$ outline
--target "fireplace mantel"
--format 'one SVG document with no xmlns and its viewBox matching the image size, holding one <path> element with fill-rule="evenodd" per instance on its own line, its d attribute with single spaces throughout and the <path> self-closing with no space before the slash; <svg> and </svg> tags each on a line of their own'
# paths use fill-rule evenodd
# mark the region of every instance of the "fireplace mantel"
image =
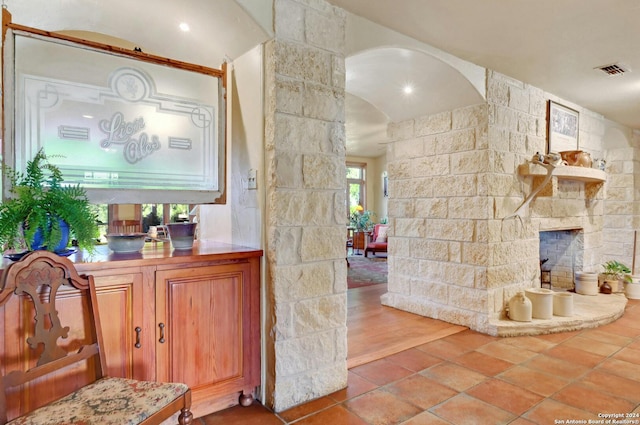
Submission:
<svg viewBox="0 0 640 425">
<path fill-rule="evenodd" d="M 606 172 L 598 169 L 574 166 L 558 166 L 552 170 L 552 176 L 562 179 L 581 181 L 585 182 L 598 183 L 606 181 Z M 547 171 L 543 166 L 532 163 L 526 163 L 520 165 L 518 169 L 518 173 L 523 176 L 547 176 Z"/>
</svg>

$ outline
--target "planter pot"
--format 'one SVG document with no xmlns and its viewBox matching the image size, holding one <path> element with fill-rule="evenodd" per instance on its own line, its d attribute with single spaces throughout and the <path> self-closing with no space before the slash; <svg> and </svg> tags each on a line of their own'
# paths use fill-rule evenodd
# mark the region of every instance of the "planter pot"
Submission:
<svg viewBox="0 0 640 425">
<path fill-rule="evenodd" d="M 61 239 L 55 247 L 54 252 L 64 252 L 67 248 L 69 241 L 69 229 L 68 224 L 64 221 L 58 218 L 58 220 L 62 234 Z M 38 228 L 35 233 L 31 245 L 31 250 L 43 250 L 48 248 L 44 245 L 42 229 Z"/>
<path fill-rule="evenodd" d="M 552 290 L 541 288 L 530 288 L 525 290 L 526 297 L 531 300 L 532 306 L 532 317 L 539 319 L 551 319 L 553 315 L 553 296 L 554 292 Z"/>
<path fill-rule="evenodd" d="M 611 290 L 611 293 L 616 293 L 621 291 L 620 281 L 617 279 L 604 278 L 606 279 L 603 282 L 603 284 L 606 283 L 610 286 Z"/>
<path fill-rule="evenodd" d="M 583 295 L 597 295 L 599 291 L 598 278 L 598 274 L 594 272 L 576 272 L 574 281 L 576 293 Z"/>
<path fill-rule="evenodd" d="M 557 316 L 569 317 L 573 315 L 573 295 L 570 293 L 563 292 L 554 293 L 553 300 L 553 314 Z"/>
<path fill-rule="evenodd" d="M 624 283 L 624 288 L 625 294 L 628 299 L 640 299 L 640 278 L 638 278 L 636 282 L 629 283 L 627 282 Z"/>
<path fill-rule="evenodd" d="M 193 222 L 192 223 L 186 222 L 188 223 L 171 223 L 167 224 L 170 241 L 174 249 L 179 250 L 183 250 L 192 249 L 195 233 L 197 223 Z"/>
</svg>

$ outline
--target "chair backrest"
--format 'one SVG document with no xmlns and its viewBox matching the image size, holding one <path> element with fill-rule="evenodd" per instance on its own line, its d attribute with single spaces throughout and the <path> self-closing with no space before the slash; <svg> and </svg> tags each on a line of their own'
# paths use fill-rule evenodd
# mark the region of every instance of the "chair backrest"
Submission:
<svg viewBox="0 0 640 425">
<path fill-rule="evenodd" d="M 380 231 L 380 229 L 384 227 L 388 227 L 388 225 L 386 224 L 375 224 L 374 227 L 373 233 L 371 239 L 372 242 L 375 242 L 377 239 L 379 235 Z"/>
<path fill-rule="evenodd" d="M 134 233 L 140 233 L 142 228 L 140 220 L 114 220 L 111 224 L 111 232 L 121 234 Z"/>
<path fill-rule="evenodd" d="M 105 357 L 101 350 L 102 342 L 94 281 L 92 276 L 80 276 L 70 260 L 47 251 L 34 251 L 6 268 L 2 276 L 0 295 L 0 306 L 4 306 L 4 328 L 0 332 L 4 332 L 3 374 L 0 378 L 0 424 L 6 423 L 7 419 L 32 410 L 69 393 L 101 377 L 106 369 Z M 59 311 L 73 327 L 62 326 Z M 23 344 L 14 344 L 17 337 Z M 12 343 L 7 341 L 7 336 L 11 336 Z"/>
</svg>

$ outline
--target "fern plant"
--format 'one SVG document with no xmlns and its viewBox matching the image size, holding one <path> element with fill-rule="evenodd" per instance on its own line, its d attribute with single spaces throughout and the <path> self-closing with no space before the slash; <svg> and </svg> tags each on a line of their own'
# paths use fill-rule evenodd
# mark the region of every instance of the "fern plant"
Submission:
<svg viewBox="0 0 640 425">
<path fill-rule="evenodd" d="M 92 251 L 98 234 L 97 219 L 87 198 L 85 190 L 79 185 L 64 185 L 62 171 L 55 165 L 50 163 L 44 151 L 40 149 L 32 160 L 28 161 L 25 172 L 19 172 L 7 167 L 2 168 L 10 185 L 9 189 L 10 197 L 0 204 L 0 242 L 5 250 L 9 248 L 19 249 L 25 247 L 31 251 L 35 233 L 40 230 L 44 248 L 53 251 L 59 243 L 63 233 L 58 218 L 68 224 L 70 236 L 76 240 L 79 247 Z"/>
</svg>

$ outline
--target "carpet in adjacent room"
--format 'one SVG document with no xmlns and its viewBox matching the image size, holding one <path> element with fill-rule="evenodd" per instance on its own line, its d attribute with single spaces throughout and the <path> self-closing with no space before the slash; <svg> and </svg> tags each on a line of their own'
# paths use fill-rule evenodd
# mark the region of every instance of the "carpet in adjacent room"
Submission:
<svg viewBox="0 0 640 425">
<path fill-rule="evenodd" d="M 348 288 L 350 289 L 368 286 L 376 284 L 382 284 L 387 283 L 387 259 L 383 257 L 371 257 L 367 258 L 362 256 L 350 256 L 348 259 L 349 263 L 347 279 Z"/>
</svg>

